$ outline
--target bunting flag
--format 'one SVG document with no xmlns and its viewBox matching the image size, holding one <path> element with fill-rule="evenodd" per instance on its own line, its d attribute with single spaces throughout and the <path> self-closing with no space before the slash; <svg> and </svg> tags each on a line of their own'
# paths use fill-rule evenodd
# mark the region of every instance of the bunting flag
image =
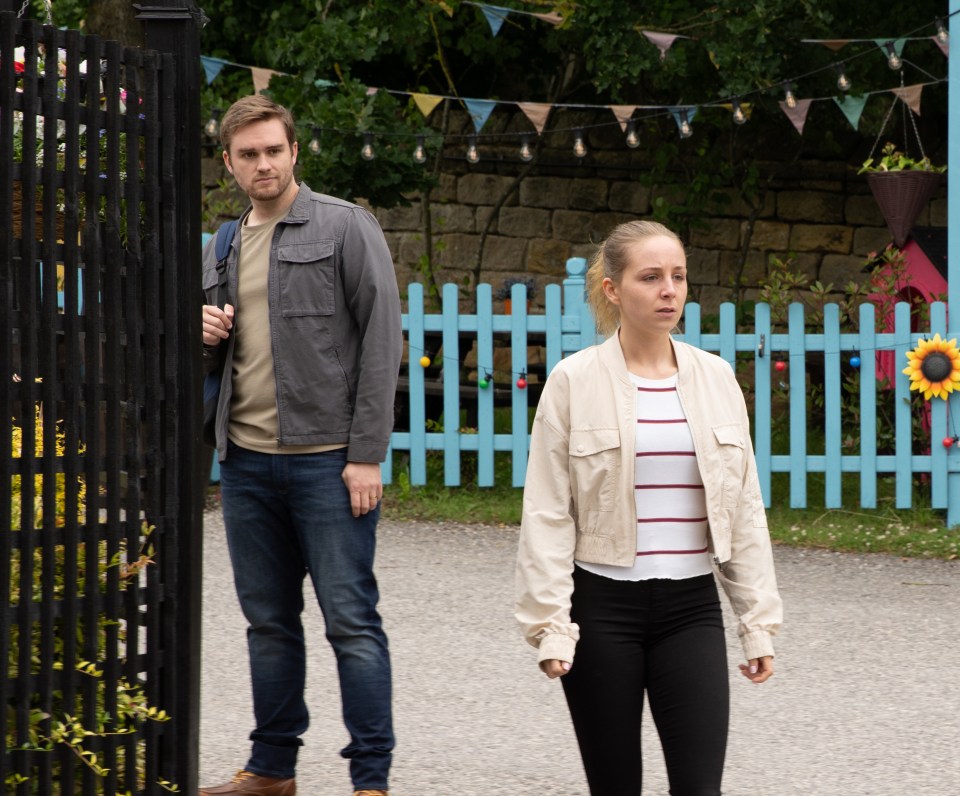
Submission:
<svg viewBox="0 0 960 796">
<path fill-rule="evenodd" d="M 949 57 L 949 40 L 945 42 L 942 41 L 936 36 L 931 37 L 934 42 L 940 49 L 944 56 Z"/>
<path fill-rule="evenodd" d="M 790 120 L 798 132 L 802 135 L 806 119 L 812 100 L 810 99 L 800 99 L 796 101 L 796 106 L 793 108 L 788 107 L 784 101 L 779 102 L 780 107 Z"/>
<path fill-rule="evenodd" d="M 844 114 L 854 129 L 858 129 L 858 124 L 867 100 L 867 96 L 857 97 L 846 95 L 841 98 L 833 97 L 834 101 Z"/>
<path fill-rule="evenodd" d="M 222 69 L 228 62 L 217 58 L 206 56 L 201 56 L 201 61 L 205 72 L 207 83 L 210 84 L 219 74 Z"/>
<path fill-rule="evenodd" d="M 834 52 L 838 51 L 851 42 L 851 39 L 825 39 L 821 40 L 817 39 L 803 39 L 803 43 L 816 43 L 821 44 Z"/>
<path fill-rule="evenodd" d="M 622 133 L 626 131 L 627 124 L 631 119 L 633 114 L 638 106 L 632 105 L 611 105 L 610 108 L 620 125 Z"/>
<path fill-rule="evenodd" d="M 543 21 L 556 26 L 560 25 L 563 21 L 563 19 L 558 13 L 552 12 L 547 13 L 531 13 L 530 15 Z"/>
<path fill-rule="evenodd" d="M 665 60 L 667 52 L 671 47 L 677 38 L 688 38 L 690 37 L 651 31 L 643 30 L 640 32 L 653 44 L 659 49 L 661 61 Z"/>
<path fill-rule="evenodd" d="M 475 130 L 478 134 L 486 122 L 497 103 L 495 100 L 481 99 L 462 99 L 474 124 Z"/>
<path fill-rule="evenodd" d="M 534 126 L 538 134 L 541 134 L 543 130 L 551 109 L 553 106 L 548 103 L 536 103 L 524 102 L 517 104 Z"/>
<path fill-rule="evenodd" d="M 885 39 L 873 39 L 874 43 L 881 49 L 885 56 L 888 55 L 887 45 L 892 44 L 897 56 L 901 56 L 907 39 L 902 38 L 897 40 Z"/>
<path fill-rule="evenodd" d="M 366 90 L 366 96 L 373 96 L 377 94 L 380 88 L 376 87 L 368 87 Z"/>
<path fill-rule="evenodd" d="M 563 18 L 556 12 L 540 13 L 524 11 L 465 0 L 462 5 L 473 5 L 481 10 L 490 26 L 493 36 L 497 35 L 503 23 L 510 14 L 518 14 L 537 18 L 552 25 L 557 26 L 563 22 Z M 448 11 L 448 15 L 452 16 L 452 9 Z M 441 4 L 447 10 L 446 4 Z"/>
<path fill-rule="evenodd" d="M 921 116 L 921 98 L 923 87 L 922 83 L 905 87 L 890 89 L 894 94 L 909 107 L 912 112 L 917 116 Z"/>
<path fill-rule="evenodd" d="M 250 67 L 251 74 L 254 88 L 254 93 L 259 93 L 267 89 L 272 77 L 280 73 L 273 70 L 259 67 Z"/>
<path fill-rule="evenodd" d="M 496 37 L 503 23 L 509 15 L 511 9 L 482 4 L 477 4 L 477 6 L 483 13 L 491 29 L 492 35 Z"/>
<path fill-rule="evenodd" d="M 678 126 L 682 123 L 681 112 L 685 110 L 688 123 L 692 122 L 696 115 L 698 110 L 698 106 L 680 106 L 668 108 L 670 111 Z"/>
<path fill-rule="evenodd" d="M 425 118 L 429 117 L 432 112 L 442 101 L 444 97 L 418 93 L 412 93 L 411 96 L 420 111 Z"/>
</svg>

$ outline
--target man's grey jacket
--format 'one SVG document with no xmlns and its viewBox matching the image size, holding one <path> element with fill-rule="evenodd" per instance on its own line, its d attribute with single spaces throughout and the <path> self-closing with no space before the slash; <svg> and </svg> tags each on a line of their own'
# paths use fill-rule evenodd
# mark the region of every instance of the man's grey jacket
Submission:
<svg viewBox="0 0 960 796">
<path fill-rule="evenodd" d="M 374 463 L 384 461 L 393 425 L 394 398 L 402 350 L 402 334 L 398 288 L 391 257 L 378 222 L 366 209 L 335 198 L 313 192 L 303 183 L 287 215 L 277 225 L 271 245 L 268 284 L 270 335 L 273 352 L 278 418 L 278 446 L 346 443 L 348 461 Z M 206 373 L 224 364 L 216 424 L 218 458 L 226 459 L 234 335 L 224 342 L 203 352 Z M 203 287 L 205 304 L 217 304 L 218 274 L 214 235 L 203 251 Z M 241 236 L 239 224 L 225 264 L 228 302 L 237 295 L 237 269 Z"/>
</svg>

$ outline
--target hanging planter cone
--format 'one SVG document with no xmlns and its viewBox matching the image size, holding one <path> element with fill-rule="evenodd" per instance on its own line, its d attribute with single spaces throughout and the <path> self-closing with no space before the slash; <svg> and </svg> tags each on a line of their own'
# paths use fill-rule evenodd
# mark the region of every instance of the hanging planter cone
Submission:
<svg viewBox="0 0 960 796">
<path fill-rule="evenodd" d="M 874 172 L 865 174 L 869 186 L 898 248 L 902 248 L 914 226 L 917 218 L 939 186 L 941 174 L 937 172 L 914 170 Z"/>
</svg>

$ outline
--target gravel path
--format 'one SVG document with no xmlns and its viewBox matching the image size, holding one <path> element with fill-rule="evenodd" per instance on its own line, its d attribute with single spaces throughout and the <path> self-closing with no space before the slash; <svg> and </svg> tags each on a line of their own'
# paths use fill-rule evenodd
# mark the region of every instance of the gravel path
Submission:
<svg viewBox="0 0 960 796">
<path fill-rule="evenodd" d="M 786 617 L 785 629 L 777 641 L 777 674 L 769 683 L 755 687 L 731 671 L 733 711 L 724 788 L 725 796 L 908 796 L 951 796 L 960 793 L 960 638 L 960 563 L 775 548 Z M 579 796 L 587 792 L 560 686 L 541 675 L 512 618 L 512 573 L 517 527 L 381 522 L 377 565 L 382 610 L 393 653 L 397 746 L 391 784 L 395 796 L 523 796 Z M 205 517 L 205 554 L 200 783 L 220 783 L 245 763 L 252 720 L 243 621 L 235 597 L 220 513 L 209 510 Z M 346 763 L 337 752 L 347 741 L 339 715 L 339 697 L 333 657 L 325 641 L 318 608 L 308 595 L 305 619 L 310 647 L 308 698 L 313 721 L 300 756 L 297 792 L 302 796 L 339 796 L 351 793 Z M 668 793 L 658 742 L 648 718 L 643 755 L 646 767 L 644 796 Z M 731 621 L 727 637 L 733 662 L 741 657 Z"/>
</svg>

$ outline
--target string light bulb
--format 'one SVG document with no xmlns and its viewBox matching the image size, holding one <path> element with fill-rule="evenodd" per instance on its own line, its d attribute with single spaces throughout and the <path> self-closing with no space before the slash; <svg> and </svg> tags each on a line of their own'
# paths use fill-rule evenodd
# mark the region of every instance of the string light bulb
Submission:
<svg viewBox="0 0 960 796">
<path fill-rule="evenodd" d="M 679 129 L 679 136 L 684 139 L 691 137 L 693 133 L 691 125 L 689 121 L 688 115 L 686 110 L 680 110 L 679 113 L 680 118 Z"/>
<path fill-rule="evenodd" d="M 522 136 L 519 154 L 521 161 L 525 162 L 529 162 L 533 159 L 534 155 L 530 145 L 530 136 Z"/>
<path fill-rule="evenodd" d="M 376 155 L 373 146 L 373 135 L 370 133 L 364 133 L 363 139 L 364 143 L 361 149 L 361 156 L 364 160 L 371 161 L 375 159 Z"/>
<path fill-rule="evenodd" d="M 480 159 L 475 136 L 468 136 L 468 146 L 466 154 L 466 160 L 472 164 L 476 164 Z"/>
<path fill-rule="evenodd" d="M 639 136 L 637 135 L 635 123 L 632 121 L 628 121 L 626 131 L 625 143 L 630 148 L 636 148 L 639 146 L 640 142 Z"/>
<path fill-rule="evenodd" d="M 413 158 L 416 163 L 421 164 L 425 163 L 427 159 L 425 148 L 425 136 L 419 134 L 416 139 L 416 147 L 414 151 Z"/>
<path fill-rule="evenodd" d="M 318 155 L 321 151 L 320 136 L 320 131 L 318 127 L 314 126 L 312 129 L 312 137 L 308 144 L 309 151 L 314 155 Z"/>
<path fill-rule="evenodd" d="M 884 45 L 887 52 L 887 62 L 890 69 L 896 71 L 902 67 L 902 60 L 898 54 L 897 54 L 895 46 L 893 42 L 888 42 Z"/>
<path fill-rule="evenodd" d="M 211 115 L 204 127 L 204 131 L 209 137 L 213 138 L 217 136 L 219 131 L 219 119 L 222 111 L 218 108 L 211 109 Z"/>
<path fill-rule="evenodd" d="M 785 104 L 788 108 L 793 109 L 797 107 L 797 102 L 795 94 L 794 95 L 792 84 L 786 83 L 784 89 L 784 100 Z"/>
<path fill-rule="evenodd" d="M 845 92 L 849 91 L 852 84 L 849 78 L 846 74 L 843 64 L 836 64 L 835 67 L 837 71 L 837 86 L 840 91 Z"/>
<path fill-rule="evenodd" d="M 588 151 L 584 139 L 582 130 L 578 128 L 574 132 L 574 137 L 573 152 L 576 157 L 581 159 L 586 156 Z"/>
<path fill-rule="evenodd" d="M 947 28 L 942 19 L 938 18 L 935 21 L 937 31 L 935 35 L 938 42 L 945 45 L 949 42 L 949 33 Z"/>
<path fill-rule="evenodd" d="M 732 100 L 732 117 L 735 124 L 742 125 L 747 121 L 747 117 L 744 111 L 740 100 L 736 98 Z"/>
</svg>

